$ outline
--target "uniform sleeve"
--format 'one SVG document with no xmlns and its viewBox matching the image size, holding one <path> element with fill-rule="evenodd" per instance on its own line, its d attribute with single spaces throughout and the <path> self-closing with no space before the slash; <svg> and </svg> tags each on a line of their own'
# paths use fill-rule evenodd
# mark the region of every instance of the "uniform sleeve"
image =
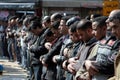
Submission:
<svg viewBox="0 0 120 80">
<path fill-rule="evenodd" d="M 48 51 L 45 47 L 41 45 L 42 46 L 37 46 L 31 49 L 30 52 L 33 52 L 31 53 L 42 55 L 46 54 Z M 41 54 L 39 54 L 39 53 L 40 53 Z"/>
</svg>

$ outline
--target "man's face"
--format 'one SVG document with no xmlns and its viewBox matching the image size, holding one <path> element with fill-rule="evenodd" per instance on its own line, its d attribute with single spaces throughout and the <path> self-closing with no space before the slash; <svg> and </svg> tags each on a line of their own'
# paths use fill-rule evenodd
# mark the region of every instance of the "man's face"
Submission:
<svg viewBox="0 0 120 80">
<path fill-rule="evenodd" d="M 66 25 L 64 24 L 66 24 L 64 20 L 61 20 L 60 23 L 59 27 L 60 33 L 62 33 L 63 34 L 66 30 Z"/>
<path fill-rule="evenodd" d="M 51 27 L 51 23 L 46 22 L 42 22 L 42 25 L 44 28 Z"/>
<path fill-rule="evenodd" d="M 11 19 L 10 23 L 13 27 L 15 24 L 15 20 L 13 19 Z"/>
<path fill-rule="evenodd" d="M 107 22 L 108 26 L 112 28 L 112 32 L 119 40 L 120 38 L 120 19 L 118 19 L 116 15 L 115 16 L 113 12 L 111 13 L 110 14 L 107 20 L 106 19 L 106 24 Z"/>
<path fill-rule="evenodd" d="M 120 38 L 120 26 L 114 25 L 112 28 L 112 32 L 119 40 Z"/>
<path fill-rule="evenodd" d="M 109 27 L 113 27 L 116 23 L 115 22 L 115 19 L 116 21 L 114 13 L 110 13 L 110 14 L 107 20 L 106 21 L 106 22 Z"/>
<path fill-rule="evenodd" d="M 78 29 L 77 32 L 80 39 L 86 42 L 88 39 L 88 35 L 86 31 L 84 30 Z"/>
<path fill-rule="evenodd" d="M 69 32 L 68 30 L 69 34 L 70 39 L 74 42 L 76 42 L 80 41 L 79 37 L 77 33 L 78 32 L 71 32 L 69 28 Z"/>
<path fill-rule="evenodd" d="M 52 26 L 55 21 L 53 17 L 54 16 L 51 16 L 50 20 L 51 22 L 51 24 Z"/>
<path fill-rule="evenodd" d="M 47 42 L 51 42 L 55 40 L 56 37 L 52 36 L 45 36 Z"/>
<path fill-rule="evenodd" d="M 36 29 L 32 29 L 31 32 L 36 35 L 37 35 L 37 33 Z"/>
<path fill-rule="evenodd" d="M 96 39 L 99 40 L 103 37 L 105 37 L 105 31 L 104 33 L 105 29 L 104 31 L 103 27 L 98 26 L 98 23 L 97 22 L 93 22 L 92 25 L 93 32 L 92 30 L 92 32 Z"/>
<path fill-rule="evenodd" d="M 51 23 L 52 26 L 54 22 L 54 21 L 52 18 Z"/>
<path fill-rule="evenodd" d="M 37 27 L 36 29 L 32 29 L 31 32 L 35 35 L 39 35 L 40 32 L 41 34 L 42 29 L 41 29 Z"/>
<path fill-rule="evenodd" d="M 58 36 L 59 38 L 60 34 L 59 29 L 52 29 L 54 28 L 51 29 L 54 35 L 53 36 L 57 38 Z"/>
</svg>

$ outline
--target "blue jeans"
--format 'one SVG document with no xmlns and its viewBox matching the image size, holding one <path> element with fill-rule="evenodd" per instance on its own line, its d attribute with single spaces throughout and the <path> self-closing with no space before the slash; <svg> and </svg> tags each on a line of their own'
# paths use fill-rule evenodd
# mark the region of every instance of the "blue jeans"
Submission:
<svg viewBox="0 0 120 80">
<path fill-rule="evenodd" d="M 1 36 L 0 39 L 0 55 L 1 57 L 5 56 L 5 51 L 4 53 L 5 47 L 5 41 L 4 36 Z"/>
<path fill-rule="evenodd" d="M 27 66 L 27 47 L 26 46 L 22 46 L 21 49 L 21 58 L 22 62 L 21 60 L 22 66 L 24 68 L 28 67 Z"/>
<path fill-rule="evenodd" d="M 42 69 L 42 65 L 33 65 L 33 70 L 34 76 L 34 80 L 41 80 Z"/>
<path fill-rule="evenodd" d="M 7 43 L 8 41 L 8 49 L 9 59 L 12 60 L 13 60 L 13 56 L 12 49 L 12 45 L 14 41 L 12 38 L 8 39 Z"/>
</svg>

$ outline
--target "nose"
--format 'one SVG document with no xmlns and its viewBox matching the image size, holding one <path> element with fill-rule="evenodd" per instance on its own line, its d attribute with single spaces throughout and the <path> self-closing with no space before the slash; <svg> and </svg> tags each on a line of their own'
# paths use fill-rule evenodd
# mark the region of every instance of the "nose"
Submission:
<svg viewBox="0 0 120 80">
<path fill-rule="evenodd" d="M 109 19 L 107 19 L 106 22 L 107 24 L 109 21 Z"/>
<path fill-rule="evenodd" d="M 95 33 L 95 31 L 93 29 L 92 32 L 93 36 Z"/>
<path fill-rule="evenodd" d="M 63 26 L 59 25 L 59 29 L 62 29 L 62 27 Z"/>
<path fill-rule="evenodd" d="M 92 34 L 94 34 L 94 32 L 96 31 L 92 30 Z"/>
<path fill-rule="evenodd" d="M 82 36 L 79 36 L 79 39 L 82 40 Z"/>
<path fill-rule="evenodd" d="M 111 30 L 112 34 L 115 34 L 115 31 L 112 27 L 112 32 Z"/>
</svg>

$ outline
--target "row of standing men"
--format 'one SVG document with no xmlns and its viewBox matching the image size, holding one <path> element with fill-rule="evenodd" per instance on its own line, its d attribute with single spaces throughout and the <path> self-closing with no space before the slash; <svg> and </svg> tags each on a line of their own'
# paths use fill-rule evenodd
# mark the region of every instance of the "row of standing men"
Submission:
<svg viewBox="0 0 120 80">
<path fill-rule="evenodd" d="M 9 59 L 15 61 L 19 61 L 23 68 L 27 69 L 30 73 L 30 79 L 33 80 L 108 80 L 106 79 L 113 80 L 119 80 L 119 67 L 118 69 L 119 63 L 116 61 L 119 61 L 119 44 L 120 44 L 119 40 L 120 38 L 119 33 L 120 25 L 119 27 L 120 21 L 120 10 L 115 10 L 110 13 L 110 14 L 108 18 L 104 16 L 100 16 L 93 19 L 94 18 L 88 19 L 89 18 L 84 19 L 80 19 L 80 17 L 76 16 L 69 18 L 58 13 L 55 13 L 49 17 L 48 15 L 44 17 L 42 22 L 39 21 L 41 20 L 37 17 L 33 17 L 27 16 L 24 20 L 20 20 L 16 21 L 18 19 L 15 17 L 10 18 L 8 22 L 8 26 L 6 29 L 6 35 L 8 42 L 8 47 Z M 19 26 L 17 30 L 13 29 L 16 24 Z M 114 63 L 116 63 L 115 67 L 114 67 Z M 117 69 L 118 70 L 114 70 L 114 68 Z"/>
</svg>

